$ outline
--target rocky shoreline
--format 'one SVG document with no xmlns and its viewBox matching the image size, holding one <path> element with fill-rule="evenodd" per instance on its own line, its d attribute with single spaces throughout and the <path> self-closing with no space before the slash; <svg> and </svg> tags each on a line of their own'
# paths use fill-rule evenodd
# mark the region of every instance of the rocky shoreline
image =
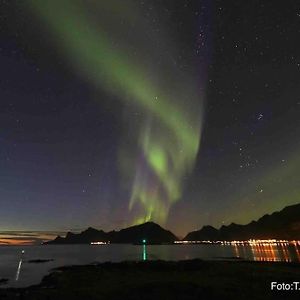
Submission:
<svg viewBox="0 0 300 300">
<path fill-rule="evenodd" d="M 115 263 L 105 263 L 82 266 L 70 266 L 54 269 L 52 273 L 44 277 L 40 284 L 26 288 L 14 288 L 0 289 L 0 299 L 21 299 L 25 300 L 38 299 L 119 299 L 125 300 L 150 299 L 187 299 L 191 300 L 202 299 L 233 299 L 237 297 L 247 299 L 280 299 L 284 296 L 290 299 L 299 299 L 300 291 L 271 291 L 271 281 L 284 282 L 300 281 L 300 264 L 294 263 L 279 263 L 240 261 L 216 261 L 186 260 L 177 262 L 163 261 L 125 262 Z"/>
</svg>

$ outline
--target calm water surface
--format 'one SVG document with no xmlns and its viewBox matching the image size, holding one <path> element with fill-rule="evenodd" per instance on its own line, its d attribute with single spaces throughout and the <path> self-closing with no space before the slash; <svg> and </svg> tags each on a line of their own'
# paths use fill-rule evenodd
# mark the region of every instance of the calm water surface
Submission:
<svg viewBox="0 0 300 300">
<path fill-rule="evenodd" d="M 112 244 L 110 245 L 58 245 L 36 246 L 0 246 L 0 278 L 9 278 L 9 283 L 0 287 L 14 286 L 15 287 L 23 287 L 39 283 L 43 277 L 53 268 L 60 266 L 86 264 L 109 261 L 116 262 L 127 260 L 153 260 L 157 259 L 170 260 L 181 260 L 198 258 L 211 260 L 241 258 L 256 261 L 275 261 L 300 262 L 300 247 L 295 245 L 275 246 L 254 246 L 210 245 L 150 245 L 146 246 L 132 245 L 120 245 Z M 42 263 L 29 263 L 28 261 L 33 259 L 53 259 L 53 261 Z M 26 251 L 22 255 L 22 250 Z"/>
</svg>

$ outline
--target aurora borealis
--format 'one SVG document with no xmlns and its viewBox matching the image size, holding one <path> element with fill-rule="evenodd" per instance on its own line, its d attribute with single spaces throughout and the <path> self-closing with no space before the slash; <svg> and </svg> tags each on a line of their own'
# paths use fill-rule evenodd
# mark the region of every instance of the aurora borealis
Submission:
<svg viewBox="0 0 300 300">
<path fill-rule="evenodd" d="M 33 8 L 50 27 L 58 41 L 58 45 L 83 79 L 88 78 L 95 87 L 99 86 L 111 93 L 115 94 L 140 115 L 142 120 L 136 124 L 131 137 L 125 137 L 120 150 L 120 163 L 124 168 L 124 172 L 133 176 L 133 182 L 127 181 L 132 188 L 129 204 L 131 210 L 136 204 L 138 208 L 134 223 L 139 223 L 151 220 L 162 223 L 166 221 L 171 204 L 178 200 L 182 191 L 182 178 L 192 170 L 199 146 L 201 134 L 202 112 L 205 82 L 199 82 L 198 76 L 192 76 L 192 71 L 186 72 L 174 68 L 170 59 L 163 62 L 157 60 L 156 55 L 149 53 L 149 49 L 154 49 L 159 40 L 162 46 L 157 52 L 167 52 L 171 57 L 176 55 L 176 51 L 167 48 L 170 43 L 162 38 L 159 31 L 151 34 L 145 42 L 145 34 L 151 33 L 152 28 L 141 18 L 143 11 L 138 9 L 133 1 L 114 0 L 108 3 L 99 3 L 91 1 L 88 8 L 79 1 L 32 1 Z M 120 41 L 117 51 L 113 45 L 126 33 L 127 37 L 125 42 Z M 133 145 L 134 151 L 125 146 L 129 143 Z M 144 31 L 136 32 L 136 28 L 144 28 Z M 130 39 L 134 46 L 126 45 Z M 132 55 L 133 51 L 138 54 L 136 58 Z M 122 18 L 122 22 L 117 22 L 117 18 Z M 129 116 L 124 120 L 130 123 Z M 175 44 L 177 50 L 180 45 Z M 195 45 L 197 40 L 195 35 Z"/>
<path fill-rule="evenodd" d="M 154 1 L 122 0 L 99 1 L 67 0 L 28 0 L 21 3 L 17 1 L 1 2 L 1 15 L 2 19 L 0 53 L 1 72 L 0 93 L 0 148 L 0 199 L 2 206 L 0 217 L 0 228 L 6 237 L 9 230 L 60 232 L 70 230 L 80 230 L 90 226 L 110 230 L 151 220 L 167 227 L 180 236 L 207 224 L 218 227 L 232 222 L 245 223 L 290 204 L 300 203 L 299 121 L 300 45 L 298 39 L 300 25 L 299 8 L 295 0 L 287 4 L 256 0 L 243 4 L 239 1 L 173 0 Z"/>
</svg>

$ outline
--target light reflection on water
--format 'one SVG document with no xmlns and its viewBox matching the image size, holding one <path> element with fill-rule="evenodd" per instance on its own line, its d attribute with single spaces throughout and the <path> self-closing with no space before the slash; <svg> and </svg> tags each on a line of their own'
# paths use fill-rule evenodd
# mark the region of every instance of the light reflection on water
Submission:
<svg viewBox="0 0 300 300">
<path fill-rule="evenodd" d="M 144 243 L 143 245 L 143 249 L 142 260 L 145 261 L 147 260 L 147 247 Z"/>
<path fill-rule="evenodd" d="M 184 245 L 124 245 L 111 244 L 107 245 L 79 245 L 33 246 L 20 247 L 14 246 L 0 246 L 0 278 L 9 278 L 8 284 L 0 287 L 12 286 L 17 287 L 30 285 L 39 283 L 43 277 L 53 268 L 66 265 L 77 265 L 108 261 L 115 262 L 132 260 L 136 261 L 155 260 L 159 259 L 164 260 L 171 260 L 200 259 L 209 260 L 238 258 L 253 261 L 268 261 L 300 262 L 300 244 L 274 244 L 266 245 L 262 244 L 244 245 L 239 244 L 233 245 L 222 245 L 218 244 L 212 245 L 194 244 Z M 29 261 L 36 259 L 54 259 L 45 263 L 29 263 Z M 23 248 L 27 250 L 22 254 Z"/>
<path fill-rule="evenodd" d="M 20 272 L 22 264 L 22 259 L 20 259 L 17 270 L 15 280 L 18 281 L 19 280 Z"/>
<path fill-rule="evenodd" d="M 244 258 L 249 260 L 260 261 L 271 261 L 276 262 L 280 261 L 287 262 L 300 262 L 300 255 L 299 246 L 296 244 L 288 244 L 290 245 L 283 244 L 279 244 L 275 245 L 271 244 L 267 245 L 258 244 L 254 245 L 233 245 L 234 252 L 236 257 Z"/>
</svg>

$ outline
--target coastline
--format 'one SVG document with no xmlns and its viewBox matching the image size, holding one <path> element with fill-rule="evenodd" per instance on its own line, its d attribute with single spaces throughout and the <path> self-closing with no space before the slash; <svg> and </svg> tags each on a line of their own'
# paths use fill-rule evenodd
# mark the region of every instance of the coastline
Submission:
<svg viewBox="0 0 300 300">
<path fill-rule="evenodd" d="M 271 291 L 271 282 L 294 282 L 300 280 L 300 263 L 272 262 L 257 262 L 241 260 L 228 260 L 206 261 L 195 259 L 196 260 L 172 261 L 127 261 L 116 263 L 103 263 L 79 266 L 67 266 L 54 269 L 49 275 L 45 276 L 40 284 L 24 288 L 0 288 L 0 299 L 84 299 L 120 299 L 124 300 L 135 299 L 187 299 L 191 300 L 198 299 L 214 299 L 222 297 L 222 299 L 233 299 L 238 296 L 247 299 L 280 299 L 284 296 L 290 299 L 299 299 L 300 291 Z"/>
</svg>

